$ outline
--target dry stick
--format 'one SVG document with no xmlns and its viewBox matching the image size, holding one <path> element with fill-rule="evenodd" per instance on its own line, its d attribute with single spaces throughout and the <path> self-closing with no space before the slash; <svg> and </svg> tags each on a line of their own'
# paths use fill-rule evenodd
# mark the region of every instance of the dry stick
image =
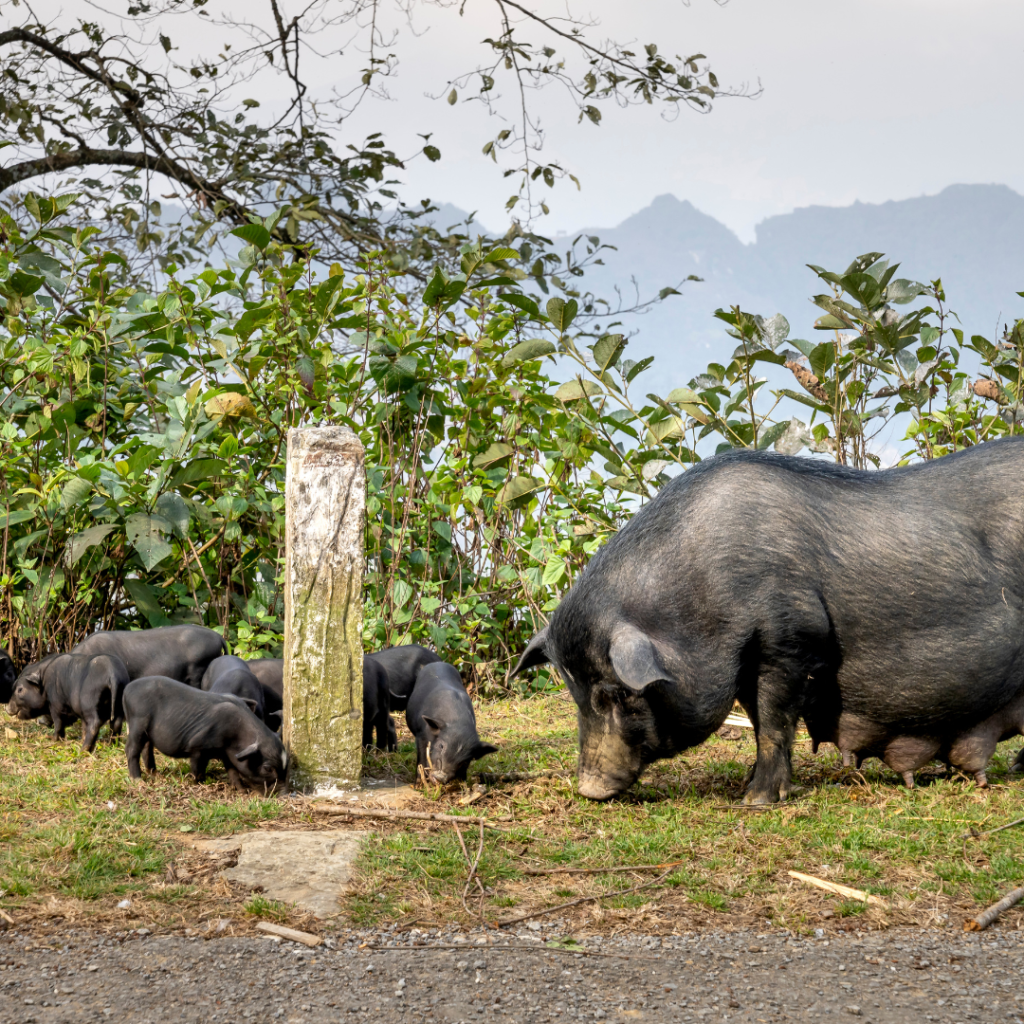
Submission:
<svg viewBox="0 0 1024 1024">
<path fill-rule="evenodd" d="M 962 838 L 980 838 L 984 836 L 996 833 L 1016 826 L 1024 823 L 1024 817 L 998 827 L 989 829 L 979 832 L 974 831 L 973 829 L 969 832 L 963 834 Z"/>
<path fill-rule="evenodd" d="M 381 809 L 330 807 L 322 805 L 315 805 L 310 808 L 311 812 L 335 816 L 363 817 L 390 820 L 396 819 L 450 822 L 461 824 L 480 824 L 497 831 L 507 831 L 496 826 L 489 819 L 471 816 L 461 816 L 438 813 L 391 809 Z"/>
<path fill-rule="evenodd" d="M 1011 908 L 1024 899 L 1024 888 L 1017 888 L 973 919 L 964 922 L 964 931 L 982 931 L 986 929 L 1005 911 Z"/>
<path fill-rule="evenodd" d="M 798 880 L 832 893 L 873 905 L 885 906 L 885 902 L 877 897 L 857 889 L 840 884 L 832 882 L 799 872 L 790 870 L 788 875 Z"/>
<path fill-rule="evenodd" d="M 471 859 L 458 824 L 456 824 L 455 829 L 461 848 L 468 866 L 470 870 L 465 887 L 461 895 L 461 900 L 467 915 L 473 916 L 466 901 L 466 899 L 474 877 L 475 865 Z"/>
<path fill-rule="evenodd" d="M 576 868 L 572 867 L 534 868 L 522 868 L 522 874 L 537 876 L 555 874 L 605 874 L 625 872 L 658 870 L 676 867 L 687 862 L 684 861 L 659 863 L 657 864 L 609 867 L 605 868 Z"/>
<path fill-rule="evenodd" d="M 654 880 L 626 889 L 610 893 L 605 893 L 581 898 L 552 907 L 496 922 L 497 927 L 503 927 L 533 918 L 558 912 L 580 904 L 629 894 L 658 885 L 671 873 L 671 868 Z"/>
</svg>

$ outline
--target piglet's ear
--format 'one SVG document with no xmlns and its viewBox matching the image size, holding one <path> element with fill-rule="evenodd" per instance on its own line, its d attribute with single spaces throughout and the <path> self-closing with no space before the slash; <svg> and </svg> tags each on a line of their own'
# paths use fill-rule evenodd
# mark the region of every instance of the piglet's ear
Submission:
<svg viewBox="0 0 1024 1024">
<path fill-rule="evenodd" d="M 421 718 L 428 729 L 435 733 L 440 732 L 443 727 L 443 723 L 433 718 L 432 718 L 425 715 Z"/>
<path fill-rule="evenodd" d="M 547 644 L 550 627 L 546 626 L 532 638 L 517 664 L 511 673 L 510 678 L 513 678 L 527 669 L 548 663 L 550 659 L 547 649 Z"/>
<path fill-rule="evenodd" d="M 622 683 L 631 689 L 640 692 L 649 684 L 660 680 L 674 680 L 673 675 L 664 668 L 659 659 L 657 650 L 648 635 L 631 624 L 621 623 L 613 630 L 609 653 L 609 657 L 616 675 Z"/>
<path fill-rule="evenodd" d="M 473 753 L 472 758 L 474 760 L 481 758 L 489 754 L 497 752 L 499 748 L 491 744 L 481 742 L 478 744 Z"/>
<path fill-rule="evenodd" d="M 283 723 L 283 711 L 275 711 L 265 715 L 265 723 L 271 725 L 271 727 L 279 729 Z"/>
<path fill-rule="evenodd" d="M 251 712 L 255 714 L 257 712 L 258 706 L 257 702 L 253 699 L 249 698 L 241 698 L 244 704 L 248 707 Z"/>
<path fill-rule="evenodd" d="M 238 752 L 235 756 L 240 760 L 246 759 L 257 753 L 259 749 L 258 743 L 254 742 L 249 746 Z"/>
</svg>

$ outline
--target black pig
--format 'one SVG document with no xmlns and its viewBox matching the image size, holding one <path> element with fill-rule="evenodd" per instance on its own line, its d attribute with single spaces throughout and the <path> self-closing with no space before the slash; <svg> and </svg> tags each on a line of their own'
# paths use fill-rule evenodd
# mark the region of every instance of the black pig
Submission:
<svg viewBox="0 0 1024 1024">
<path fill-rule="evenodd" d="M 102 631 L 91 634 L 74 648 L 72 653 L 91 654 L 111 654 L 120 657 L 127 667 L 130 679 L 153 675 L 162 675 L 199 688 L 204 672 L 213 659 L 226 652 L 226 646 L 222 637 L 214 631 L 198 625 L 178 625 L 131 631 Z"/>
<path fill-rule="evenodd" d="M 383 668 L 387 674 L 391 709 L 395 711 L 405 710 L 420 670 L 426 665 L 443 661 L 436 653 L 419 645 L 412 644 L 387 648 L 365 656 Z"/>
<path fill-rule="evenodd" d="M 0 703 L 7 703 L 11 698 L 17 674 L 14 664 L 7 650 L 0 647 Z"/>
<path fill-rule="evenodd" d="M 698 744 L 719 728 L 737 698 L 756 727 L 757 761 L 744 800 L 758 805 L 786 797 L 792 791 L 791 748 L 798 719 L 803 715 L 814 742 L 834 741 L 848 758 L 878 753 L 902 773 L 910 773 L 937 754 L 982 775 L 993 742 L 1022 730 L 1020 702 L 1024 682 L 1024 437 L 992 441 L 952 455 L 907 467 L 865 472 L 814 459 L 739 450 L 711 458 L 675 478 L 598 552 L 519 661 L 516 671 L 550 661 L 560 669 L 579 709 L 579 792 L 603 800 L 627 790 L 647 764 Z"/>
<path fill-rule="evenodd" d="M 455 668 L 443 662 L 426 664 L 420 671 L 406 709 L 406 721 L 416 740 L 417 750 L 417 764 L 432 781 L 443 784 L 456 780 L 465 781 L 470 762 L 497 751 L 497 747 L 479 740 L 472 703 Z"/>
<path fill-rule="evenodd" d="M 127 685 L 123 698 L 129 733 L 126 749 L 130 779 L 141 779 L 140 757 L 144 759 L 148 772 L 156 772 L 154 748 L 169 757 L 189 759 L 196 783 L 204 781 L 209 761 L 218 758 L 224 763 L 231 784 L 235 789 L 278 787 L 285 786 L 288 767 L 288 755 L 279 737 L 255 717 L 241 699 L 228 695 L 205 692 L 165 677 L 156 676 L 139 679 Z"/>
<path fill-rule="evenodd" d="M 83 721 L 82 749 L 90 753 L 94 750 L 101 725 L 110 721 L 112 736 L 119 735 L 123 723 L 122 694 L 129 680 L 126 668 L 119 658 L 107 655 L 60 654 L 52 656 L 27 668 L 17 680 L 9 705 L 9 713 L 23 719 L 32 719 L 48 713 L 53 725 L 55 738 L 63 740 L 66 726 L 79 719 Z"/>
<path fill-rule="evenodd" d="M 283 659 L 269 659 L 265 658 L 248 660 L 245 664 L 256 677 L 263 689 L 264 706 L 268 715 L 283 711 Z"/>
<path fill-rule="evenodd" d="M 391 750 L 397 749 L 397 733 L 390 711 L 390 697 L 387 674 L 381 666 L 367 655 L 363 658 L 363 718 L 362 743 L 364 747 L 372 746 L 374 731 L 376 731 L 377 748 Z"/>
<path fill-rule="evenodd" d="M 275 712 L 267 709 L 265 696 L 266 690 L 249 668 L 249 663 L 240 658 L 230 655 L 224 655 L 213 660 L 208 667 L 202 679 L 201 687 L 204 691 L 234 695 L 243 700 L 260 720 L 275 730 L 281 729 L 281 710 L 279 706 Z M 271 692 L 272 700 L 275 695 Z"/>
</svg>

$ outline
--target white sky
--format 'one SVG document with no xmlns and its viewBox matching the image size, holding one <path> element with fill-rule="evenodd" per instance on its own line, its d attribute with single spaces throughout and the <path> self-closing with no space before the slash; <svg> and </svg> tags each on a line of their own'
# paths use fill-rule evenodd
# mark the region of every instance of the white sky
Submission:
<svg viewBox="0 0 1024 1024">
<path fill-rule="evenodd" d="M 734 0 L 723 8 L 710 0 L 694 0 L 689 7 L 676 0 L 584 0 L 572 9 L 597 14 L 609 36 L 661 42 L 661 51 L 707 54 L 722 83 L 761 80 L 764 92 L 758 100 L 723 99 L 708 116 L 685 112 L 673 123 L 664 123 L 652 109 L 607 114 L 601 127 L 575 123 L 575 117 L 551 92 L 548 151 L 561 157 L 583 182 L 582 192 L 560 185 L 552 199 L 551 230 L 614 225 L 666 191 L 723 221 L 747 241 L 762 218 L 811 204 L 844 205 L 935 193 L 951 183 L 1004 183 L 1024 193 L 1024 135 L 1020 130 L 1024 91 L 1024 2 L 1008 0 Z M 469 130 L 464 112 L 422 99 L 409 79 L 420 81 L 443 69 L 436 52 L 439 25 L 405 59 L 395 121 L 430 119 L 445 158 L 442 164 L 409 168 L 408 181 L 424 193 L 479 210 L 482 223 L 500 226 L 509 185 L 490 173 L 480 154 L 481 132 Z"/>
<path fill-rule="evenodd" d="M 575 111 L 554 89 L 533 97 L 549 135 L 545 156 L 559 159 L 582 180 L 582 192 L 565 182 L 550 196 L 551 216 L 536 225 L 547 233 L 613 225 L 668 191 L 724 222 L 748 241 L 755 224 L 767 216 L 810 204 L 843 205 L 935 193 L 951 183 L 1004 183 L 1024 194 L 1024 135 L 1020 130 L 1024 85 L 1024 2 L 1012 0 L 735 0 L 722 7 L 712 0 L 569 0 L 570 11 L 600 19 L 599 36 L 658 42 L 663 54 L 705 52 L 723 85 L 760 81 L 765 92 L 758 100 L 726 99 L 707 117 L 686 111 L 668 124 L 653 109 L 606 110 L 602 127 L 576 123 Z M 431 131 L 445 158 L 434 166 L 419 158 L 403 172 L 405 199 L 431 198 L 477 211 L 480 221 L 495 230 L 505 223 L 504 203 L 514 188 L 479 151 L 496 129 L 475 105 L 451 105 L 425 94 L 444 94 L 453 70 L 469 70 L 488 55 L 478 41 L 496 31 L 493 0 L 466 0 L 464 17 L 454 1 L 417 13 L 415 36 L 398 19 L 400 74 L 388 84 L 393 101 L 373 104 L 349 123 L 353 132 L 384 129 L 388 143 L 402 154 L 418 148 L 417 133 Z M 126 9 L 127 0 L 37 0 L 38 14 L 94 18 Z M 344 58 L 305 67 L 316 92 L 351 79 L 363 58 L 351 47 Z M 227 30 L 186 31 L 187 22 L 173 18 L 167 29 L 187 51 L 215 42 Z M 264 0 L 212 0 L 206 10 L 263 14 Z M 0 24 L 20 22 L 25 10 L 0 1 Z M 535 0 L 532 6 L 547 13 L 566 10 L 564 0 Z M 299 0 L 281 0 L 289 15 Z"/>
</svg>

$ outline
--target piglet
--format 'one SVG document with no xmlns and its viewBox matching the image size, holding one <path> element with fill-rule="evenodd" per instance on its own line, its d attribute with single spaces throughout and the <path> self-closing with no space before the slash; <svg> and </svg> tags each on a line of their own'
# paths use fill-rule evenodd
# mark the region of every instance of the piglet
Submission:
<svg viewBox="0 0 1024 1024">
<path fill-rule="evenodd" d="M 132 681 L 125 690 L 123 701 L 129 729 L 126 747 L 129 775 L 133 779 L 141 778 L 140 757 L 145 759 L 147 771 L 156 771 L 154 748 L 169 757 L 189 758 L 195 782 L 203 782 L 210 759 L 222 760 L 230 782 L 235 789 L 284 787 L 287 777 L 288 755 L 279 737 L 258 719 L 241 699 L 231 695 L 206 692 L 165 677 L 151 676 Z"/>
<path fill-rule="evenodd" d="M 388 676 L 384 669 L 369 656 L 363 656 L 363 720 L 362 743 L 365 748 L 373 745 L 373 735 L 376 730 L 376 744 L 378 748 L 388 750 L 397 750 L 397 733 L 390 711 L 391 707 Z"/>
<path fill-rule="evenodd" d="M 9 703 L 9 713 L 23 719 L 33 719 L 48 713 L 53 725 L 55 738 L 63 740 L 66 726 L 79 719 L 84 721 L 82 749 L 90 753 L 94 750 L 101 725 L 110 721 L 112 735 L 119 735 L 123 721 L 122 694 L 129 680 L 127 670 L 122 660 L 114 655 L 58 654 L 27 667 L 15 682 L 14 691 Z"/>
<path fill-rule="evenodd" d="M 260 720 L 276 731 L 280 730 L 282 718 L 280 701 L 278 699 L 276 710 L 270 710 L 267 706 L 267 689 L 262 685 L 245 660 L 231 655 L 224 655 L 213 660 L 207 668 L 201 682 L 201 689 L 208 692 L 234 695 L 243 700 Z M 274 695 L 271 691 L 270 697 L 274 700 Z"/>
<path fill-rule="evenodd" d="M 419 671 L 406 710 L 406 721 L 417 742 L 417 763 L 432 781 L 443 784 L 456 780 L 465 781 L 470 762 L 498 750 L 495 746 L 481 742 L 477 730 L 473 707 L 456 669 L 447 663 L 437 662 L 423 666 Z"/>
</svg>

